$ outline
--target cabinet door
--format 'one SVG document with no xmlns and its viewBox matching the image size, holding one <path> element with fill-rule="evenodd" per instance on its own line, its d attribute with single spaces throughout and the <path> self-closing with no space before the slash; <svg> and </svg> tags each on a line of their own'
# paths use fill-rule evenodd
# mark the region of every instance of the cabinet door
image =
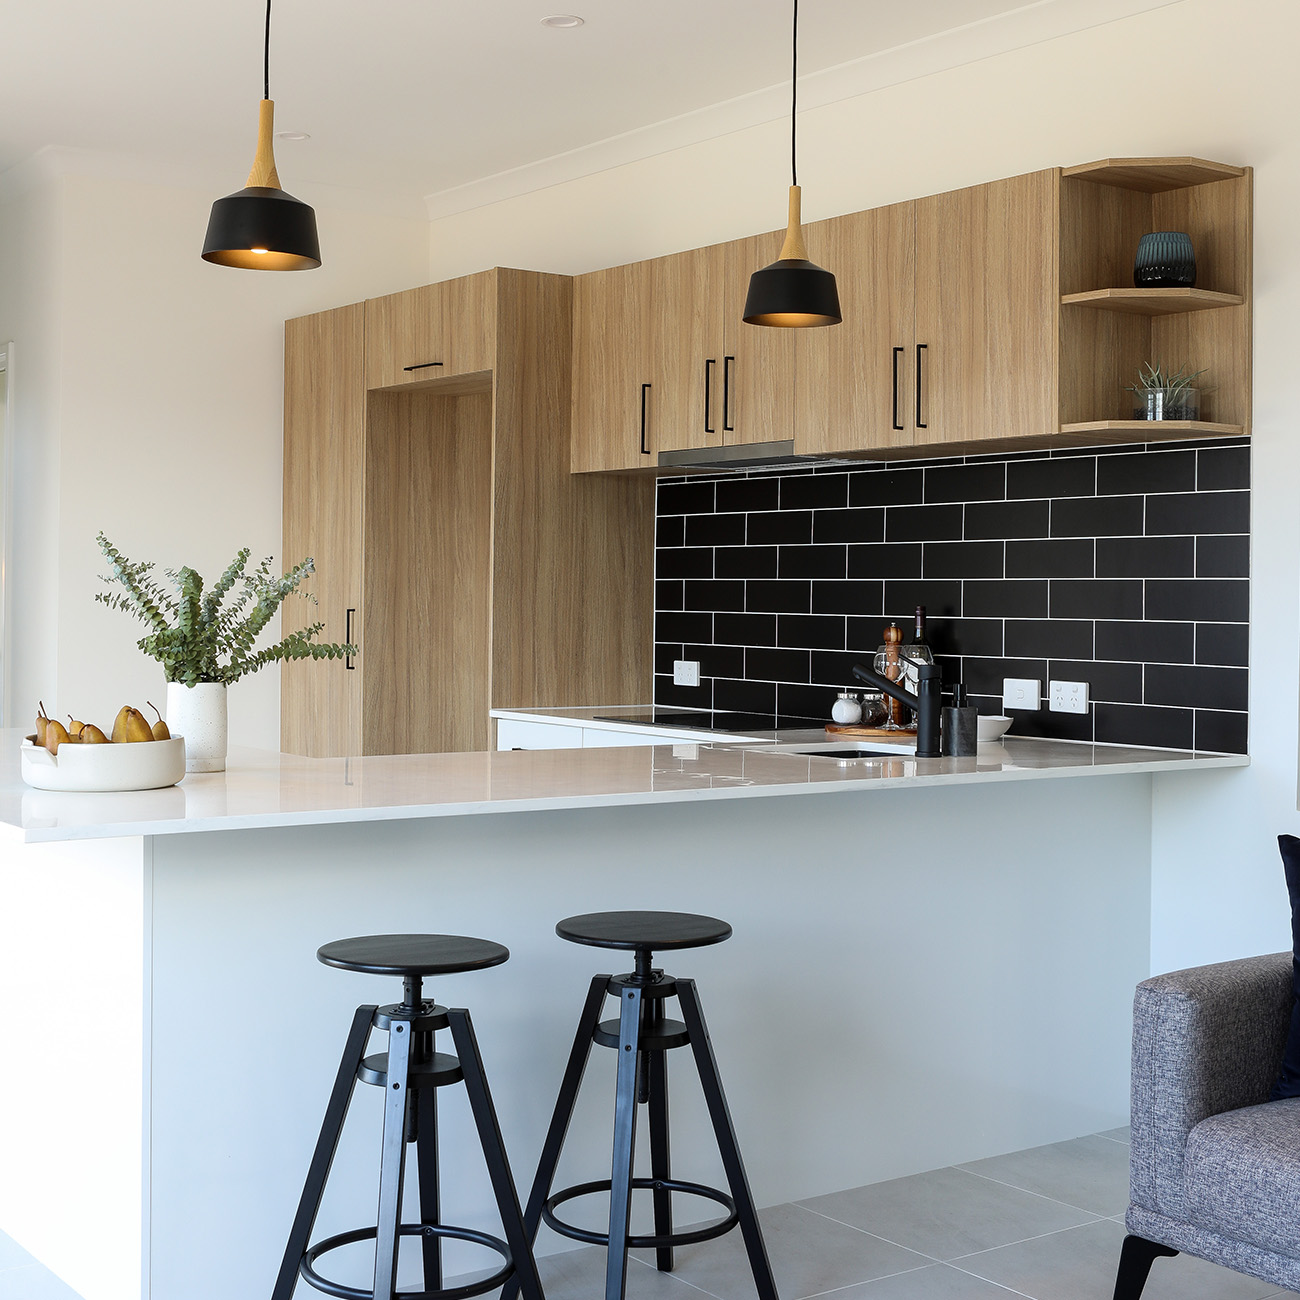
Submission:
<svg viewBox="0 0 1300 1300">
<path fill-rule="evenodd" d="M 353 641 L 360 645 L 359 621 L 362 551 L 362 511 L 365 420 L 364 348 L 365 318 L 364 303 L 287 321 L 285 342 L 283 521 L 284 562 L 288 566 L 312 555 L 317 571 L 305 584 L 318 603 L 291 599 L 282 606 L 282 632 L 287 634 L 319 620 L 325 624 L 319 640 L 344 642 L 350 629 Z M 286 752 L 318 757 L 360 754 L 360 659 L 353 661 L 285 661 L 281 666 L 281 748 Z"/>
<path fill-rule="evenodd" d="M 725 269 L 720 304 L 724 325 L 724 352 L 722 368 L 722 424 L 724 444 L 762 443 L 794 437 L 795 337 L 801 330 L 748 325 L 741 319 L 751 274 L 776 259 L 784 236 L 784 231 L 734 241 L 720 247 L 725 250 Z"/>
<path fill-rule="evenodd" d="M 1041 436 L 1058 429 L 1057 381 L 1059 302 L 1057 207 L 1058 172 L 1050 169 L 916 201 L 916 343 L 912 359 L 919 367 L 920 411 L 915 440 L 918 445 Z"/>
<path fill-rule="evenodd" d="M 804 229 L 810 259 L 835 274 L 844 320 L 838 326 L 791 330 L 796 336 L 795 450 L 799 454 L 843 453 L 912 445 L 914 425 L 915 204 L 908 202 L 818 222 Z"/>
<path fill-rule="evenodd" d="M 578 276 L 574 282 L 572 430 L 572 471 L 626 470 L 649 467 L 655 464 L 651 419 L 655 398 L 648 319 L 653 301 L 648 262 L 640 262 Z"/>
<path fill-rule="evenodd" d="M 656 259 L 647 264 L 650 301 L 649 334 L 653 388 L 650 395 L 650 422 L 655 452 L 722 445 L 722 387 L 723 349 L 720 304 L 725 259 L 718 245 Z"/>
<path fill-rule="evenodd" d="M 492 369 L 495 350 L 496 310 L 496 273 L 489 271 L 366 301 L 366 388 L 387 388 L 419 383 L 449 375 L 462 375 Z"/>
</svg>

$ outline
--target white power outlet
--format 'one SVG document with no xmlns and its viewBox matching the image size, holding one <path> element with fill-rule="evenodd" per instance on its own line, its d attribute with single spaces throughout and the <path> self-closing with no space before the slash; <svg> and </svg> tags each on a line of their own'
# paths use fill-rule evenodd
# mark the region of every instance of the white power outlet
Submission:
<svg viewBox="0 0 1300 1300">
<path fill-rule="evenodd" d="M 673 666 L 673 676 L 674 684 L 679 686 L 696 687 L 700 686 L 700 665 L 699 661 L 676 660 Z"/>
<path fill-rule="evenodd" d="M 1005 710 L 1038 711 L 1040 706 L 1041 683 L 1039 679 L 1016 679 L 1006 678 L 1003 687 L 1003 706 Z"/>
<path fill-rule="evenodd" d="M 1088 713 L 1089 691 L 1088 682 L 1054 681 L 1049 681 L 1049 709 L 1054 712 L 1084 714 Z"/>
</svg>

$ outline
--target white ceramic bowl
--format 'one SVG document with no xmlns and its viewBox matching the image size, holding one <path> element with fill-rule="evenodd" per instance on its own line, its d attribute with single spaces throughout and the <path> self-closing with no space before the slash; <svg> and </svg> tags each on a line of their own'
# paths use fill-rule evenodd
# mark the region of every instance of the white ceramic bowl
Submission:
<svg viewBox="0 0 1300 1300">
<path fill-rule="evenodd" d="M 87 745 L 81 744 L 60 745 L 57 756 L 25 739 L 21 748 L 22 777 L 27 784 L 43 790 L 89 792 L 113 792 L 155 789 L 174 785 L 185 776 L 185 748 L 183 736 L 175 736 L 165 741 Z"/>
<path fill-rule="evenodd" d="M 999 740 L 1012 724 L 1013 719 L 1006 716 L 982 716 L 977 718 L 977 737 L 979 742 L 993 742 Z"/>
</svg>

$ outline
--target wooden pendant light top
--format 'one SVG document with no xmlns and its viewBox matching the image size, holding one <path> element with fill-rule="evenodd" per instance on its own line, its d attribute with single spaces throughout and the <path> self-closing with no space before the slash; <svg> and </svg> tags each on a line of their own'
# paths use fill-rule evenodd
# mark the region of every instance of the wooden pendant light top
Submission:
<svg viewBox="0 0 1300 1300">
<path fill-rule="evenodd" d="M 779 256 L 779 260 L 809 260 L 802 234 L 801 223 L 801 187 L 792 184 L 789 191 L 789 211 L 787 232 Z"/>
<path fill-rule="evenodd" d="M 248 187 L 281 189 L 273 154 L 273 129 L 274 101 L 266 98 L 260 101 L 258 139 L 255 159 L 246 183 Z"/>
</svg>

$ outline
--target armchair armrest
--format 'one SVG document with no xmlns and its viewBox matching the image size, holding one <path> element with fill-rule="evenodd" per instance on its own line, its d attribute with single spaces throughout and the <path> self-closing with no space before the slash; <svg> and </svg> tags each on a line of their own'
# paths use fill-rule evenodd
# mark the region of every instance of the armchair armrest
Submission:
<svg viewBox="0 0 1300 1300">
<path fill-rule="evenodd" d="M 1140 983 L 1135 994 L 1131 1086 L 1131 1197 L 1135 1204 L 1176 1219 L 1184 1216 L 1183 1169 L 1185 1144 L 1191 1129 L 1210 1115 L 1265 1102 L 1278 1071 L 1289 1024 L 1292 1001 L 1292 955 L 1289 951 L 1168 973 Z"/>
</svg>

